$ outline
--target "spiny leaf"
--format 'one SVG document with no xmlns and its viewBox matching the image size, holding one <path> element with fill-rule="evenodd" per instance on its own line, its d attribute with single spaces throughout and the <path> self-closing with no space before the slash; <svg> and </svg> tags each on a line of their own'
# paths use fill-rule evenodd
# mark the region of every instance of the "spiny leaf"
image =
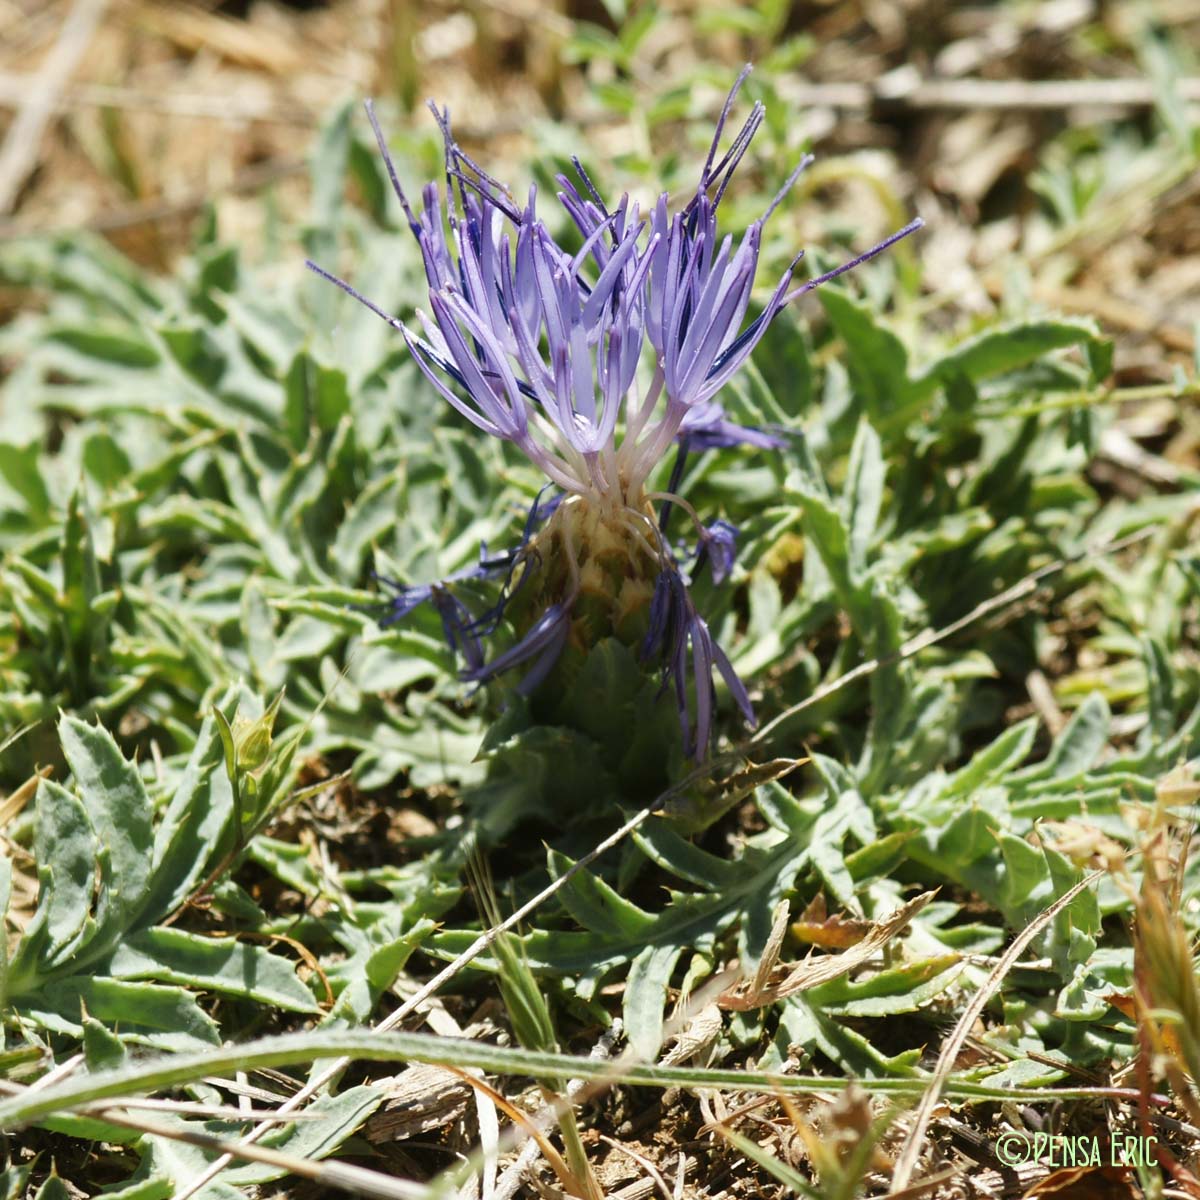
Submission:
<svg viewBox="0 0 1200 1200">
<path fill-rule="evenodd" d="M 224 766 L 223 748 L 213 717 L 205 720 L 187 766 L 156 832 L 153 857 L 153 872 L 144 911 L 149 919 L 157 919 L 175 910 L 204 875 L 206 866 L 226 840 L 233 811 L 233 793 Z"/>
<path fill-rule="evenodd" d="M 72 717 L 63 717 L 58 728 L 64 752 L 92 824 L 111 857 L 112 877 L 107 889 L 111 895 L 109 921 L 111 931 L 117 934 L 130 927 L 140 910 L 149 884 L 153 841 L 151 803 L 138 769 L 123 758 L 111 736 L 100 726 L 87 724 Z M 100 929 L 101 937 L 110 930 Z"/>
<path fill-rule="evenodd" d="M 948 379 L 957 373 L 976 381 L 1016 369 L 1038 360 L 1051 351 L 1088 342 L 1097 337 L 1098 331 L 1094 321 L 1061 319 L 1018 322 L 1003 328 L 987 330 L 963 342 L 928 367 L 918 378 L 921 383 L 937 378 Z"/>
<path fill-rule="evenodd" d="M 315 1013 L 318 1009 L 309 989 L 299 982 L 292 963 L 264 947 L 232 938 L 212 938 L 172 928 L 154 928 L 140 931 L 124 940 L 109 962 L 109 972 L 117 979 L 143 979 L 185 984 L 206 991 L 214 991 L 290 1011 Z"/>
<path fill-rule="evenodd" d="M 88 922 L 94 896 L 97 843 L 85 806 L 73 792 L 45 778 L 39 782 L 35 810 L 35 854 L 38 865 L 39 885 L 38 907 L 19 944 L 10 967 L 9 982 L 10 998 L 38 987 L 42 975 L 69 958 L 71 951 L 89 935 Z"/>
</svg>

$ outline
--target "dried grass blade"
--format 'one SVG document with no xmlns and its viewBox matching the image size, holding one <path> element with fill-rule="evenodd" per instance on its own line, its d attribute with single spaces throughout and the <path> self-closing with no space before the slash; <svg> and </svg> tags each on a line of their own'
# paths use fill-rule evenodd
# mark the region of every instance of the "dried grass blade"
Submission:
<svg viewBox="0 0 1200 1200">
<path fill-rule="evenodd" d="M 967 1006 L 950 1035 L 943 1044 L 932 1078 L 917 1108 L 914 1123 L 897 1162 L 889 1195 L 896 1196 L 908 1188 L 933 1112 L 948 1078 L 972 1028 L 1005 977 L 1035 937 L 1086 889 L 1102 875 L 1103 871 L 1094 871 L 1083 878 L 1043 911 L 1016 937 Z"/>
</svg>

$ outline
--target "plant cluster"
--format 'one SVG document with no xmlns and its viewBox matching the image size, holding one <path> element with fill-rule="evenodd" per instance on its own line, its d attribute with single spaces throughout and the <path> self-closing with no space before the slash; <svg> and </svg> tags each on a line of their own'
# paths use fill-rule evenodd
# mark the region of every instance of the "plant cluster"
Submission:
<svg viewBox="0 0 1200 1200">
<path fill-rule="evenodd" d="M 718 240 L 716 213 L 781 211 L 748 166 L 755 114 L 680 205 L 604 204 L 582 151 L 560 213 L 519 206 L 441 130 L 400 142 L 400 167 L 445 154 L 451 184 L 411 210 L 346 109 L 332 115 L 315 152 L 307 255 L 347 272 L 381 312 L 431 307 L 425 325 L 382 323 L 289 259 L 246 266 L 209 220 L 177 274 L 155 277 L 79 234 L 0 246 L 0 278 L 40 299 L 0 332 L 8 372 L 0 428 L 0 720 L 6 914 L 0 1114 L 13 1156 L 0 1193 L 60 1195 L 64 1177 L 133 1200 L 202 1185 L 205 1200 L 230 1200 L 334 1154 L 412 1177 L 413 1196 L 449 1186 L 474 1125 L 435 1127 L 439 1150 L 375 1140 L 394 1062 L 457 1062 L 487 1073 L 495 1107 L 513 1119 L 522 1077 L 561 1097 L 570 1078 L 621 1088 L 724 1089 L 741 1099 L 842 1090 L 852 1078 L 877 1097 L 917 1097 L 929 1083 L 930 1048 L 987 978 L 1004 943 L 1101 866 L 1106 873 L 1048 920 L 989 1007 L 973 1053 L 942 1085 L 957 1112 L 992 1133 L 1023 1103 L 1058 1102 L 1077 1125 L 1096 1113 L 1079 1073 L 1108 1084 L 1140 1052 L 1193 1111 L 1195 1038 L 1173 1032 L 1191 1014 L 1196 866 L 1183 851 L 1200 742 L 1195 478 L 1125 497 L 1092 468 L 1123 396 L 1109 386 L 1113 348 L 1093 322 L 1042 311 L 1015 284 L 998 314 L 950 335 L 920 320 L 919 284 L 896 253 L 852 273 L 817 254 L 812 280 L 753 290 L 758 259 L 779 259 L 755 219 L 740 239 Z M 790 1098 L 776 1110 L 808 1149 L 786 1164 L 730 1116 L 727 1143 L 787 1188 L 853 1196 L 889 1117 L 853 1095 L 821 1115 Z M 465 1027 L 481 998 L 494 996 L 519 1045 L 373 1030 L 501 914 L 529 901 L 550 879 L 557 889 L 516 929 L 451 978 L 441 1015 Z M 282 1106 L 314 1057 L 349 1054 L 356 1064 L 265 1141 L 284 1160 L 240 1163 L 206 1180 L 217 1146 L 247 1135 L 236 1069 L 252 1071 L 253 1104 Z M 725 729 L 713 674 L 764 723 L 732 756 L 708 752 Z M 563 1154 L 539 1132 L 562 1185 L 589 1191 L 586 1139 L 568 1119 Z M 497 713 L 462 685 L 520 666 L 523 684 Z M 616 850 L 580 865 L 624 813 L 658 801 Z M 171 1088 L 179 1104 L 150 1123 L 119 1099 Z M 606 1064 L 585 1054 L 619 1020 L 631 1059 Z M 821 279 L 812 321 L 801 326 L 783 303 Z M 1053 706 L 1029 704 L 1033 673 L 1049 674 Z M 475 870 L 479 851 L 494 847 L 494 896 Z M 683 1100 L 672 1115 L 682 1130 L 709 1124 Z M 82 1053 L 81 1071 L 44 1080 Z"/>
</svg>

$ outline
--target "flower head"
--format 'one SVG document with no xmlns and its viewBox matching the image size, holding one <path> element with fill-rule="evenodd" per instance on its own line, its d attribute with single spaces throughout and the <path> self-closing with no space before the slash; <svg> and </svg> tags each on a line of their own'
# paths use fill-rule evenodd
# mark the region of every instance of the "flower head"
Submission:
<svg viewBox="0 0 1200 1200">
<path fill-rule="evenodd" d="M 398 621 L 421 602 L 435 606 L 448 642 L 467 661 L 463 678 L 477 683 L 524 666 L 520 690 L 531 693 L 549 677 L 565 648 L 615 636 L 634 646 L 674 690 L 685 741 L 695 758 L 706 755 L 713 727 L 715 670 L 748 720 L 754 718 L 747 692 L 693 602 L 682 561 L 693 557 L 693 576 L 707 562 L 718 585 L 734 568 L 737 529 L 724 520 L 705 525 L 676 491 L 686 454 L 744 443 L 770 449 L 784 444 L 774 433 L 737 425 L 717 398 L 789 301 L 874 255 L 920 225 L 918 221 L 830 273 L 792 289 L 797 257 L 777 281 L 760 311 L 748 320 L 765 224 L 811 159 L 804 156 L 766 210 L 738 240 L 718 232 L 719 205 L 764 115 L 759 102 L 722 155 L 721 139 L 748 66 L 729 93 L 694 193 L 674 214 L 664 193 L 646 216 L 627 195 L 609 207 L 577 160 L 577 180 L 559 175 L 557 199 L 584 240 L 575 253 L 563 248 L 538 215 L 535 188 L 522 205 L 454 142 L 447 110 L 432 109 L 445 141 L 445 191 L 430 182 L 415 210 L 401 186 L 373 110 L 366 106 L 390 179 L 421 252 L 428 286 L 428 312 L 417 310 L 416 328 L 385 313 L 342 281 L 315 267 L 401 331 L 420 369 L 443 398 L 476 427 L 517 447 L 558 490 L 553 501 L 534 503 L 518 546 L 435 584 L 414 587 L 383 580 L 395 593 L 386 619 Z M 504 574 L 497 604 L 477 616 L 454 591 L 455 583 Z M 697 544 L 690 556 L 666 536 L 673 506 L 691 517 Z M 487 661 L 480 644 L 507 615 L 517 627 L 516 643 Z M 678 452 L 667 492 L 649 491 L 649 479 L 673 446 Z"/>
</svg>

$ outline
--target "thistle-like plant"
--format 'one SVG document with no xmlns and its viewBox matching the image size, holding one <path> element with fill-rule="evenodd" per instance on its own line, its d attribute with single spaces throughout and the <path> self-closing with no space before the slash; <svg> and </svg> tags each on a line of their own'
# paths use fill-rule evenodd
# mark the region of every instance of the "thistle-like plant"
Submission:
<svg viewBox="0 0 1200 1200">
<path fill-rule="evenodd" d="M 446 190 L 428 183 L 415 209 L 399 181 L 371 104 L 366 107 L 398 199 L 421 250 L 429 288 L 429 313 L 417 311 L 419 329 L 386 313 L 341 280 L 310 264 L 400 331 L 424 374 L 442 397 L 482 432 L 512 443 L 543 472 L 555 495 L 535 502 L 518 545 L 431 585 L 390 584 L 394 593 L 385 621 L 398 621 L 421 603 L 435 606 L 448 642 L 465 658 L 464 680 L 479 683 L 524 666 L 518 690 L 529 695 L 546 681 L 569 646 L 582 651 L 615 635 L 673 688 L 687 752 L 701 760 L 710 748 L 715 703 L 714 672 L 719 673 L 748 722 L 754 714 L 745 688 L 693 601 L 690 585 L 706 566 L 717 584 L 727 576 L 735 557 L 737 530 L 723 519 L 707 524 L 676 491 L 688 453 L 741 444 L 778 448 L 778 435 L 732 422 L 718 398 L 782 309 L 797 297 L 878 254 L 922 224 L 918 219 L 836 270 L 792 287 L 798 254 L 756 316 L 748 318 L 765 223 L 812 159 L 803 157 L 763 214 L 738 240 L 718 233 L 719 205 L 763 118 L 758 102 L 726 151 L 719 152 L 723 132 L 748 66 L 729 92 L 694 193 L 674 215 L 665 192 L 646 216 L 626 194 L 610 208 L 578 161 L 575 181 L 560 174 L 558 200 L 584 240 L 577 253 L 562 247 L 538 216 L 536 188 L 523 206 L 453 140 L 448 111 L 431 106 L 444 138 Z M 501 580 L 497 602 L 481 614 L 470 609 L 454 585 L 489 576 Z M 518 631 L 513 646 L 487 659 L 482 644 L 506 616 Z M 667 531 L 674 506 L 691 518 L 694 539 L 674 540 Z M 676 455 L 666 490 L 654 490 L 650 480 L 673 447 Z"/>
</svg>

